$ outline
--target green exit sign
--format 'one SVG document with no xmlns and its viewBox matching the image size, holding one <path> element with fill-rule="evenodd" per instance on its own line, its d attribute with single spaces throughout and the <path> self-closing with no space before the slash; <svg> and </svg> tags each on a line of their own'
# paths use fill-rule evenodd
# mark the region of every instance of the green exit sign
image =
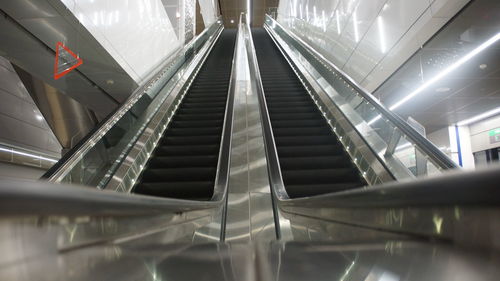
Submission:
<svg viewBox="0 0 500 281">
<path fill-rule="evenodd" d="M 500 128 L 497 128 L 489 131 L 489 135 L 490 143 L 495 143 L 500 142 Z"/>
</svg>

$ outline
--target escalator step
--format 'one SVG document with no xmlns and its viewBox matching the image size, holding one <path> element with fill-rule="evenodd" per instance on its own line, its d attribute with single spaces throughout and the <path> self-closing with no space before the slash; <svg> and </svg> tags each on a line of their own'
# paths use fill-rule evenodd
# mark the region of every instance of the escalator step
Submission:
<svg viewBox="0 0 500 281">
<path fill-rule="evenodd" d="M 136 186 L 135 192 L 139 194 L 156 196 L 161 197 L 179 198 L 183 199 L 198 200 L 210 200 L 213 193 L 214 181 L 189 181 L 187 182 L 181 182 L 159 183 L 141 183 Z"/>
<path fill-rule="evenodd" d="M 209 114 L 213 113 L 218 114 L 223 114 L 225 110 L 225 107 L 205 108 L 181 108 L 183 107 L 179 108 L 177 112 L 180 114 L 198 115 L 203 114 Z"/>
<path fill-rule="evenodd" d="M 197 128 L 193 130 L 192 128 L 173 128 L 171 127 L 168 131 L 167 135 L 170 136 L 195 136 L 202 137 L 207 136 L 216 135 L 220 133 L 222 129 L 222 127 L 211 127 Z"/>
<path fill-rule="evenodd" d="M 214 127 L 221 126 L 222 124 L 222 120 L 193 120 L 181 121 L 175 120 L 171 122 L 170 128 L 195 128 Z"/>
<path fill-rule="evenodd" d="M 155 152 L 155 156 L 191 156 L 200 155 L 198 156 L 205 155 L 216 155 L 219 149 L 218 145 L 172 145 L 168 146 L 159 146 Z"/>
<path fill-rule="evenodd" d="M 298 136 L 275 136 L 275 141 L 277 146 L 302 146 L 307 145 L 309 146 L 335 144 L 338 142 L 335 136 L 331 135 L 320 135 Z"/>
<path fill-rule="evenodd" d="M 310 126 L 311 127 L 322 126 L 326 126 L 324 120 L 323 120 L 319 118 L 317 119 L 312 119 L 292 120 L 293 121 L 286 120 L 277 120 L 272 123 L 273 128 L 280 128 L 301 127 L 306 127 Z"/>
<path fill-rule="evenodd" d="M 187 155 L 177 156 L 156 156 L 151 159 L 148 164 L 148 168 L 165 168 L 188 167 L 212 167 L 217 165 L 217 156 L 213 154 L 205 156 L 196 155 L 192 156 Z"/>
<path fill-rule="evenodd" d="M 274 128 L 273 132 L 275 136 L 283 137 L 284 136 L 332 136 L 331 130 L 329 126 L 325 125 L 324 121 L 323 124 L 319 126 L 313 127 L 312 126 L 308 127 L 288 127 Z"/>
<path fill-rule="evenodd" d="M 326 184 L 333 183 L 354 182 L 359 181 L 359 175 L 357 171 L 351 168 L 333 168 L 329 169 L 318 169 L 296 170 L 282 170 L 283 179 L 285 184 Z"/>
<path fill-rule="evenodd" d="M 299 185 L 291 184 L 287 185 L 286 190 L 288 194 L 291 198 L 304 197 L 317 195 L 334 192 L 338 192 L 352 189 L 360 187 L 361 182 L 345 182 L 347 183 L 321 184 L 315 184 Z"/>
<path fill-rule="evenodd" d="M 177 114 L 174 116 L 174 120 L 177 121 L 190 121 L 194 120 L 198 121 L 203 120 L 215 120 L 222 121 L 224 114 L 225 113 L 219 113 L 215 114 L 198 114 L 194 115 L 188 114 Z"/>
<path fill-rule="evenodd" d="M 330 144 L 326 145 L 304 146 L 283 146 L 277 147 L 279 157 L 290 157 L 294 156 L 301 157 L 313 156 L 332 155 L 339 155 L 344 153 L 344 148 L 340 145 L 335 145 Z"/>
<path fill-rule="evenodd" d="M 145 170 L 142 176 L 142 180 L 145 182 L 170 182 L 193 181 L 212 181 L 215 177 L 215 167 L 184 167 L 182 168 L 149 168 Z"/>
<path fill-rule="evenodd" d="M 225 102 L 195 102 L 191 101 L 189 102 L 184 102 L 182 105 L 183 108 L 218 108 L 223 107 L 225 106 Z"/>
<path fill-rule="evenodd" d="M 279 159 L 281 168 L 286 170 L 309 169 L 317 169 L 340 168 L 348 168 L 352 167 L 351 163 L 349 158 L 344 155 L 333 155 L 331 156 L 320 156 L 298 157 L 282 157 Z"/>
<path fill-rule="evenodd" d="M 218 144 L 220 140 L 220 135 L 197 136 L 169 136 L 167 135 L 166 137 L 162 139 L 161 144 L 164 145 L 205 145 Z M 168 135 L 168 131 L 167 129 L 167 133 Z"/>
</svg>

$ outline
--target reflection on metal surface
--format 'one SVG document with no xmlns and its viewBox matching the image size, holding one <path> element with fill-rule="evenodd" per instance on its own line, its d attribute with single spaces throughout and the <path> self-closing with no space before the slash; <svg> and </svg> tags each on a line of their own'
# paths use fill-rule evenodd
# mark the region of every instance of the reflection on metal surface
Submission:
<svg viewBox="0 0 500 281">
<path fill-rule="evenodd" d="M 462 250 L 437 244 L 424 244 L 407 241 L 392 240 L 367 243 L 352 243 L 339 245 L 335 243 L 273 242 L 253 244 L 237 244 L 211 243 L 194 245 L 183 243 L 153 243 L 134 241 L 96 246 L 63 253 L 54 252 L 45 254 L 42 258 L 22 260 L 7 264 L 1 262 L 0 275 L 1 280 L 126 280 L 149 280 L 153 281 L 176 280 L 236 280 L 240 281 L 273 280 L 279 281 L 312 280 L 322 281 L 341 280 L 345 281 L 366 280 L 394 281 L 399 280 L 417 281 L 436 280 L 496 280 L 500 272 L 498 265 L 498 253 L 484 253 Z"/>
<path fill-rule="evenodd" d="M 500 228 L 500 213 L 498 207 L 499 201 L 497 183 L 500 176 L 498 167 L 484 170 L 466 173 L 457 171 L 441 176 L 413 182 L 386 184 L 382 186 L 299 199 L 287 200 L 280 199 L 279 204 L 284 216 L 290 220 L 292 225 L 297 224 L 308 225 L 298 220 L 304 220 L 314 218 L 326 226 L 332 223 L 346 224 L 359 227 L 396 233 L 426 239 L 443 239 L 457 244 L 487 248 L 498 248 L 500 241 L 497 233 Z"/>
<path fill-rule="evenodd" d="M 97 125 L 98 121 L 94 113 L 77 101 L 48 84 L 20 68 L 14 65 L 15 69 L 27 90 L 37 105 L 54 134 L 65 151 L 70 149 L 75 145 Z"/>
<path fill-rule="evenodd" d="M 149 196 L 130 195 L 72 186 L 64 186 L 40 182 L 0 181 L 0 202 L 2 218 L 0 216 L 0 250 L 7 249 L 13 245 L 26 244 L 29 250 L 25 258 L 33 257 L 31 251 L 39 248 L 43 251 L 68 250 L 95 244 L 99 244 L 117 241 L 141 240 L 147 237 L 159 237 L 164 242 L 172 242 L 184 237 L 186 241 L 191 241 L 195 230 L 215 220 L 222 206 L 221 202 L 206 202 L 149 197 Z M 22 250 L 3 258 L 10 259 L 25 254 Z"/>
<path fill-rule="evenodd" d="M 37 167 L 47 169 L 51 167 L 58 160 L 49 155 L 45 155 L 38 152 L 33 152 L 25 149 L 17 148 L 7 145 L 0 144 L 0 161 L 7 162 L 24 165 Z"/>
<path fill-rule="evenodd" d="M 276 239 L 272 204 L 267 171 L 267 165 L 259 111 L 255 80 L 260 79 L 254 76 L 253 70 L 249 69 L 249 52 L 247 48 L 254 48 L 250 42 L 251 34 L 248 22 L 244 14 L 240 18 L 236 48 L 235 63 L 233 69 L 235 76 L 235 86 L 234 125 L 232 147 L 232 160 L 228 191 L 228 200 L 226 226 L 226 241 L 231 242 L 270 241 Z"/>
<path fill-rule="evenodd" d="M 311 243 L 296 242 L 264 244 L 258 245 L 256 255 L 266 257 L 259 260 L 259 265 L 263 270 L 260 276 L 263 280 L 345 280 L 381 280 L 385 281 L 408 280 L 496 280 L 500 271 L 498 265 L 498 254 L 475 253 L 444 246 L 411 242 L 389 241 L 359 244 Z"/>
</svg>

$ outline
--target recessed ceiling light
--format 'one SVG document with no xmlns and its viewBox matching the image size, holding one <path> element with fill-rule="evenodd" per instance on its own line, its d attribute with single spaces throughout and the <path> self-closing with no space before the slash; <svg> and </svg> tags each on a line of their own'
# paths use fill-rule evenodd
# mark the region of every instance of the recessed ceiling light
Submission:
<svg viewBox="0 0 500 281">
<path fill-rule="evenodd" d="M 479 68 L 483 70 L 487 68 L 488 65 L 486 64 L 481 64 L 480 63 Z"/>
<path fill-rule="evenodd" d="M 234 20 L 232 19 L 229 21 L 232 23 L 234 23 Z"/>
<path fill-rule="evenodd" d="M 442 87 L 438 88 L 434 91 L 438 92 L 443 93 L 441 92 L 446 92 L 450 91 L 450 88 L 448 87 Z"/>
</svg>

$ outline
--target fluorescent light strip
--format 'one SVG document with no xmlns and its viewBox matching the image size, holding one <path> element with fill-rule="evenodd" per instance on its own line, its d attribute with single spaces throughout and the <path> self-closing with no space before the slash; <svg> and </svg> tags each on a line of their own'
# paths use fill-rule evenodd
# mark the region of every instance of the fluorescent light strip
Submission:
<svg viewBox="0 0 500 281">
<path fill-rule="evenodd" d="M 322 15 L 323 27 L 323 31 L 326 32 L 326 19 L 324 10 L 322 10 Z"/>
<path fill-rule="evenodd" d="M 338 10 L 336 10 L 336 14 L 337 30 L 338 34 L 342 33 L 341 32 L 340 25 L 340 15 Z"/>
<path fill-rule="evenodd" d="M 10 148 L 8 149 L 0 147 L 0 151 L 3 151 L 13 153 L 19 155 L 31 157 L 42 160 L 45 160 L 54 163 L 58 162 L 58 160 L 37 155 L 23 152 L 15 150 Z"/>
<path fill-rule="evenodd" d="M 478 115 L 468 119 L 461 121 L 456 124 L 459 126 L 463 126 L 480 121 L 486 118 L 493 116 L 497 114 L 500 114 L 500 107 L 498 107 L 494 109 Z"/>
<path fill-rule="evenodd" d="M 354 10 L 353 15 L 353 22 L 354 30 L 355 42 L 358 42 L 359 40 L 359 33 L 358 28 L 357 17 L 356 10 Z"/>
<path fill-rule="evenodd" d="M 441 79 L 465 63 L 484 50 L 499 40 L 500 40 L 500 32 L 494 36 L 489 39 L 477 47 L 466 55 L 444 70 L 422 85 L 402 99 L 391 106 L 389 108 L 391 111 L 397 108 L 411 99 L 433 84 L 437 81 Z M 382 115 L 378 115 L 366 124 L 371 125 L 380 119 Z M 460 122 L 461 123 L 469 120 L 465 120 Z"/>
<path fill-rule="evenodd" d="M 302 3 L 301 5 L 300 3 L 299 7 L 300 19 L 304 19 L 303 18 Z"/>
<path fill-rule="evenodd" d="M 384 53 L 386 52 L 386 47 L 385 32 L 383 22 L 383 20 L 381 16 L 378 16 L 377 20 L 379 32 L 379 36 L 381 52 Z"/>
<path fill-rule="evenodd" d="M 431 85 L 462 65 L 481 52 L 493 44 L 500 39 L 500 32 L 495 35 L 463 57 L 431 79 L 422 85 L 402 99 L 388 109 L 393 110 L 397 108 L 420 93 Z"/>
<path fill-rule="evenodd" d="M 313 6 L 313 19 L 314 25 L 317 25 L 317 19 L 316 10 L 316 6 Z"/>
</svg>

